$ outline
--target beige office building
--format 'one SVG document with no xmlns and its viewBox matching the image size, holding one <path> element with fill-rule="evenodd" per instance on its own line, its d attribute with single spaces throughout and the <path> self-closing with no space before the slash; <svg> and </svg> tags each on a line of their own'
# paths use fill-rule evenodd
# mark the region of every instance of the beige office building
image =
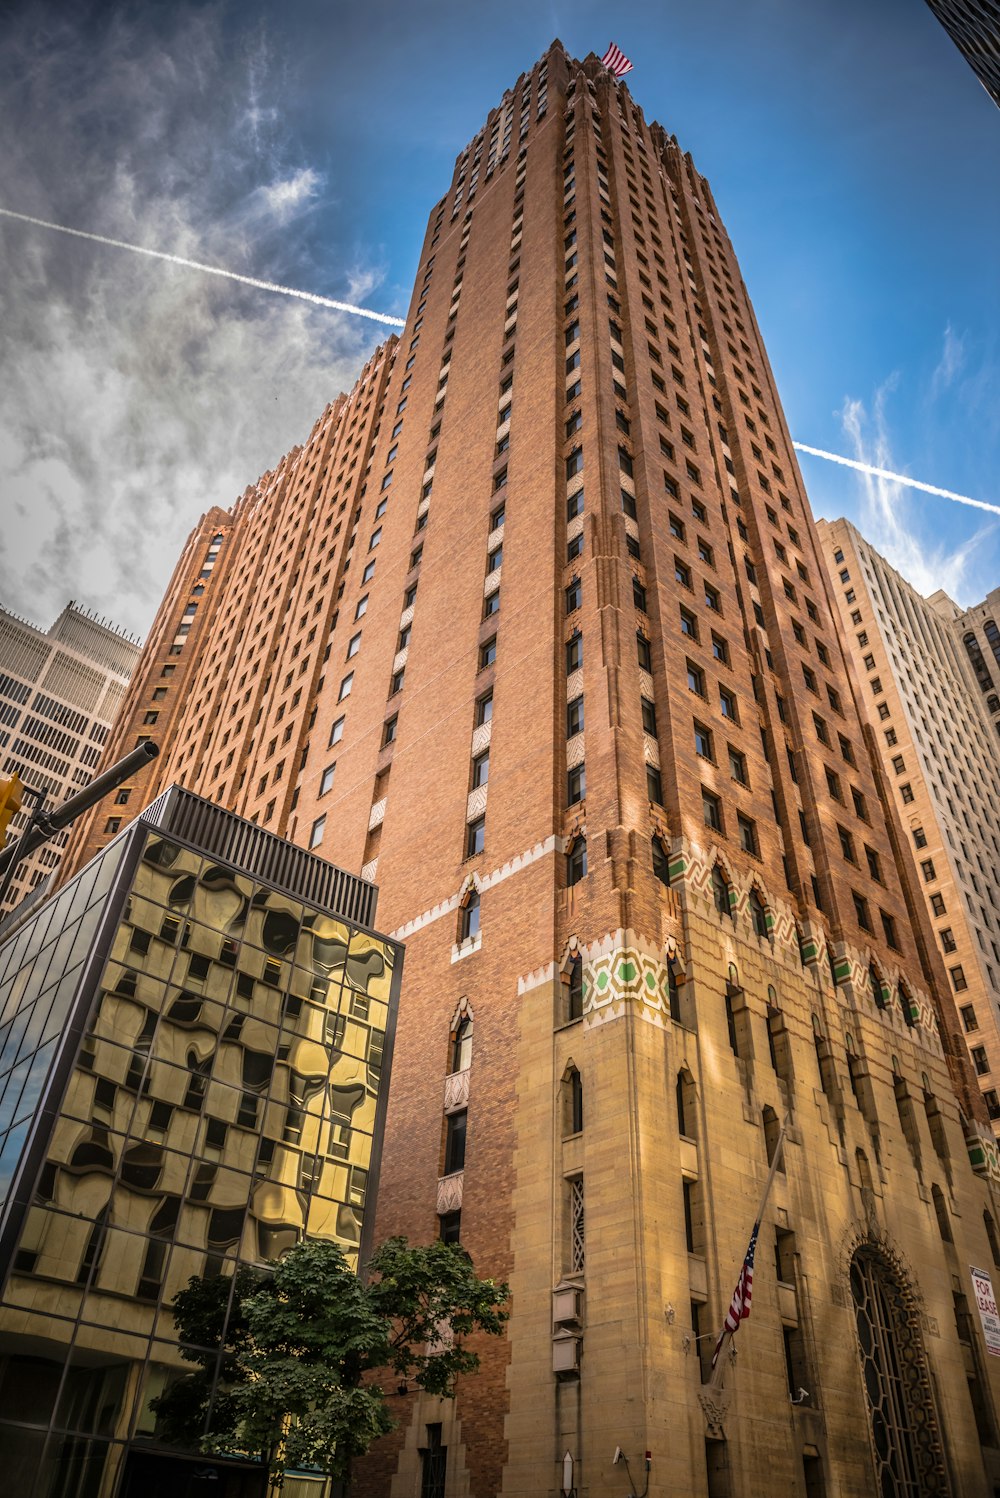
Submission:
<svg viewBox="0 0 1000 1498">
<path fill-rule="evenodd" d="M 45 792 L 50 810 L 85 787 L 91 779 L 140 652 L 140 642 L 70 602 L 47 632 L 0 607 L 0 779 L 17 772 L 25 785 Z M 0 908 L 0 918 L 43 884 L 58 867 L 70 833 L 62 832 L 20 864 Z M 28 799 L 10 825 L 11 837 L 23 831 L 31 807 Z"/>
<path fill-rule="evenodd" d="M 966 614 L 940 590 L 926 600 L 880 556 L 848 521 L 818 522 L 822 555 L 828 568 L 861 704 L 919 874 L 919 880 L 959 1010 L 972 1060 L 995 1131 L 1000 1133 L 1000 912 L 996 903 L 1000 872 L 1000 738 L 989 720 L 1000 715 L 994 679 L 1000 680 L 1000 637 L 993 619 L 1000 616 L 1000 589 Z"/>
</svg>

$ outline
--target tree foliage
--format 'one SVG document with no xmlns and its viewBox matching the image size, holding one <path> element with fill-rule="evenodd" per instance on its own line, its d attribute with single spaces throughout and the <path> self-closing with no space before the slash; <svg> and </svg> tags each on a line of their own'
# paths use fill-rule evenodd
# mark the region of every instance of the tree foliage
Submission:
<svg viewBox="0 0 1000 1498">
<path fill-rule="evenodd" d="M 261 1456 L 279 1484 L 286 1468 L 313 1467 L 334 1477 L 347 1477 L 351 1461 L 393 1427 L 383 1389 L 369 1374 L 384 1368 L 434 1394 L 451 1396 L 456 1376 L 475 1372 L 480 1360 L 467 1343 L 472 1333 L 501 1334 L 506 1319 L 507 1286 L 478 1278 L 464 1249 L 439 1242 L 412 1248 L 403 1237 L 387 1240 L 369 1262 L 367 1284 L 357 1278 L 337 1244 L 304 1241 L 264 1270 L 239 1269 L 235 1275 L 192 1279 L 172 1304 L 183 1357 L 198 1366 L 151 1403 L 163 1438 L 217 1454 L 248 1453 Z"/>
</svg>

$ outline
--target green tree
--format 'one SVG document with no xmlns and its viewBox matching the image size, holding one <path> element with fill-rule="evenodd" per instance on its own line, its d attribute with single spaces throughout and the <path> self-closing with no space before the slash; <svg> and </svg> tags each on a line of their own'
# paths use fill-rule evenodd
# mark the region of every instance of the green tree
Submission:
<svg viewBox="0 0 1000 1498">
<path fill-rule="evenodd" d="M 261 1456 L 279 1486 L 286 1468 L 313 1467 L 332 1477 L 347 1478 L 352 1460 L 393 1427 L 382 1388 L 367 1374 L 385 1368 L 434 1394 L 451 1396 L 456 1376 L 475 1372 L 480 1359 L 466 1344 L 471 1333 L 501 1334 L 506 1318 L 507 1285 L 479 1279 L 466 1252 L 456 1245 L 409 1246 L 403 1237 L 385 1242 L 369 1262 L 367 1284 L 358 1279 L 337 1244 L 302 1242 L 265 1270 L 240 1269 L 235 1276 L 192 1279 L 172 1304 L 183 1357 L 198 1366 L 151 1403 L 164 1439 L 216 1454 L 250 1453 Z"/>
</svg>

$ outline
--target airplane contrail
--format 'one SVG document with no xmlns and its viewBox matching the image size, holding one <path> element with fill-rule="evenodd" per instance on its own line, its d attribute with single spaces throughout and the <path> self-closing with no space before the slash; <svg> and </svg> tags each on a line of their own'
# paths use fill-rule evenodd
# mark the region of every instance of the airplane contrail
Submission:
<svg viewBox="0 0 1000 1498">
<path fill-rule="evenodd" d="M 404 320 L 372 310 L 298 289 L 292 288 L 133 243 L 55 223 L 0 207 L 0 215 L 39 227 L 157 259 L 260 289 L 292 297 L 320 306 L 364 317 L 387 326 L 401 328 L 405 326 Z M 862 462 L 793 441 L 793 447 L 797 450 L 878 478 L 884 479 L 991 513 L 1000 515 L 1000 506 L 995 505 Z"/>
<path fill-rule="evenodd" d="M 403 328 L 404 320 L 375 311 L 313 293 L 281 285 L 143 246 L 47 221 L 0 207 L 0 215 L 54 231 L 154 258 L 208 274 L 225 278 L 260 289 L 285 295 L 320 306 L 364 317 L 389 326 Z"/>
<path fill-rule="evenodd" d="M 992 504 L 937 487 L 894 472 L 793 441 L 793 445 L 795 449 L 850 468 L 869 475 L 885 479 L 992 513 L 1000 515 L 1000 506 Z"/>
</svg>

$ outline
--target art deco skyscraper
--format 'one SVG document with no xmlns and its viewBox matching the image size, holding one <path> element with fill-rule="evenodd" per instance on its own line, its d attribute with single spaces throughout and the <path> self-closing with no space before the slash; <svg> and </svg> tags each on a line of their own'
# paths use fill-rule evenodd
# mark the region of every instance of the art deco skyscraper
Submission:
<svg viewBox="0 0 1000 1498">
<path fill-rule="evenodd" d="M 811 517 L 756 320 L 710 187 L 678 145 L 596 61 L 573 61 L 558 43 L 508 91 L 458 158 L 448 190 L 431 211 L 404 335 L 374 356 L 353 393 L 327 407 L 306 445 L 196 532 L 151 637 L 112 750 L 148 732 L 163 744 L 150 775 L 180 782 L 378 881 L 382 921 L 407 947 L 376 1232 L 460 1238 L 481 1271 L 511 1278 L 511 1332 L 451 1401 L 398 1396 L 399 1427 L 357 1478 L 372 1494 L 625 1492 L 617 1445 L 638 1471 L 650 1451 L 649 1494 L 985 1492 L 987 1470 L 1000 1480 L 994 1394 L 967 1267 L 997 1265 L 997 1156 L 903 836 L 877 763 L 869 754 L 838 635 Z M 785 1113 L 786 1153 L 761 1228 L 752 1316 L 722 1395 L 702 1388 Z M 99 818 L 77 836 L 77 857 L 102 845 Z M 125 814 L 156 786 L 135 786 Z"/>
</svg>

